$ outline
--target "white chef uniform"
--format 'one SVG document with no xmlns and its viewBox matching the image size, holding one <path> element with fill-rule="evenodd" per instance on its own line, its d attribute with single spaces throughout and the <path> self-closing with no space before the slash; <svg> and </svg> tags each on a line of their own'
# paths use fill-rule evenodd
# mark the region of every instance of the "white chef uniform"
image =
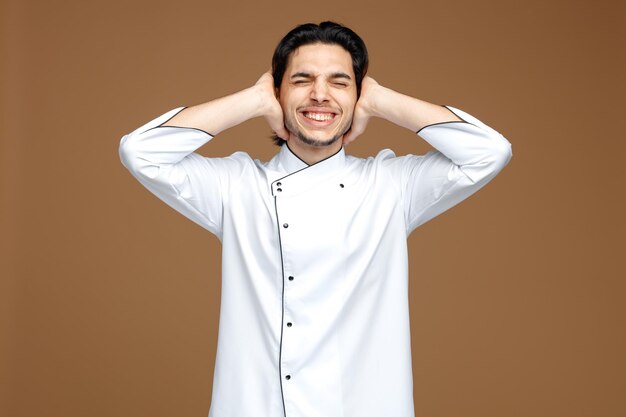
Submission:
<svg viewBox="0 0 626 417">
<path fill-rule="evenodd" d="M 471 195 L 489 181 L 507 164 L 512 154 L 509 142 L 500 134 L 464 111 L 446 106 L 464 121 L 433 124 L 420 130 L 419 135 L 437 149 L 425 155 L 396 157 L 390 150 L 383 150 L 375 157 L 363 159 L 346 155 L 343 148 L 336 154 L 309 167 L 285 146 L 268 162 L 253 160 L 243 151 L 224 158 L 207 158 L 193 152 L 213 137 L 199 129 L 160 126 L 183 109 L 174 109 L 121 138 L 120 153 L 124 165 L 146 188 L 187 217 L 216 235 L 222 242 L 222 292 L 217 352 L 210 417 L 414 417 L 408 297 L 408 264 L 406 238 L 413 229 Z"/>
</svg>

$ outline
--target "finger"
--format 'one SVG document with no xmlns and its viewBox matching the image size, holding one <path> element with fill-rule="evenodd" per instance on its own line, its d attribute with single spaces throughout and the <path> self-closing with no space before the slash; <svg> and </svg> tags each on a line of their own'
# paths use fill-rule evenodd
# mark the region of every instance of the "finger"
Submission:
<svg viewBox="0 0 626 417">
<path fill-rule="evenodd" d="M 274 134 L 281 138 L 286 140 L 289 136 L 288 132 L 287 131 L 284 126 L 285 125 L 275 124 L 270 124 L 270 127 Z"/>
<path fill-rule="evenodd" d="M 346 145 L 353 141 L 364 132 L 367 125 L 368 120 L 355 120 L 352 125 L 349 131 L 344 136 L 343 141 L 344 145 Z"/>
<path fill-rule="evenodd" d="M 360 134 L 358 131 L 353 128 L 352 128 L 344 135 L 343 140 L 343 146 L 347 145 L 356 139 Z"/>
<path fill-rule="evenodd" d="M 288 140 L 289 136 L 289 134 L 285 128 L 284 127 L 277 129 L 274 131 L 277 136 L 281 138 L 281 139 Z"/>
<path fill-rule="evenodd" d="M 268 118 L 268 123 L 273 132 L 279 137 L 286 140 L 289 136 L 289 133 L 287 132 L 281 113 L 280 117 L 271 118 Z"/>
</svg>

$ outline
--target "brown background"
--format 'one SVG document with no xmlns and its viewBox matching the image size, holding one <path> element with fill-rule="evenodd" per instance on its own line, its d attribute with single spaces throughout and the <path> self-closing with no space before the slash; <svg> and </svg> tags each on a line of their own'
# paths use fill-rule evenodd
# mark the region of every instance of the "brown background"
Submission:
<svg viewBox="0 0 626 417">
<path fill-rule="evenodd" d="M 353 27 L 367 42 L 371 56 L 371 75 L 384 85 L 423 99 L 464 109 L 499 130 L 513 143 L 514 158 L 502 174 L 477 195 L 417 230 L 411 237 L 411 307 L 415 404 L 417 417 L 619 417 L 626 415 L 626 363 L 624 258 L 624 115 L 626 98 L 625 7 L 622 1 L 395 1 L 235 2 L 135 0 L 3 1 L 1 11 L 1 168 L 0 415 L 9 417 L 206 416 L 210 401 L 220 293 L 220 249 L 217 239 L 155 199 L 124 170 L 116 153 L 121 136 L 171 108 L 205 101 L 249 86 L 268 68 L 272 50 L 282 35 L 297 23 L 332 19 Z M 275 153 L 263 120 L 254 120 L 226 132 L 200 152 L 220 156 L 242 149 L 263 160 Z M 387 146 L 399 153 L 423 153 L 429 148 L 409 132 L 382 121 L 373 121 L 366 134 L 347 150 L 362 157 Z"/>
</svg>

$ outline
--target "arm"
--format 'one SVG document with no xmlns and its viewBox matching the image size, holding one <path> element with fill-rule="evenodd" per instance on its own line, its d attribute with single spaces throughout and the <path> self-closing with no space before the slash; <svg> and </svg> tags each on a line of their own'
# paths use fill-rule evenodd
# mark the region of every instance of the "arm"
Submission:
<svg viewBox="0 0 626 417">
<path fill-rule="evenodd" d="M 397 125 L 417 132 L 426 126 L 438 123 L 462 120 L 444 107 L 402 94 L 381 85 L 371 78 L 366 76 L 362 83 L 361 95 L 355 108 L 352 129 L 344 136 L 344 144 L 348 144 L 365 131 L 367 125 L 371 117 L 383 118 Z"/>
<path fill-rule="evenodd" d="M 396 159 L 389 164 L 395 178 L 399 178 L 404 199 L 407 227 L 410 231 L 468 197 L 490 181 L 508 162 L 512 156 L 510 143 L 499 133 L 472 116 L 458 109 L 436 105 L 404 95 L 382 86 L 367 76 L 363 81 L 361 97 L 357 103 L 351 131 L 344 138 L 344 143 L 349 143 L 362 133 L 371 117 L 379 117 L 417 133 L 437 150 L 422 156 L 409 155 Z"/>
<path fill-rule="evenodd" d="M 263 116 L 278 135 L 287 135 L 284 131 L 282 111 L 275 97 L 271 74 L 265 73 L 254 86 L 228 96 L 199 105 L 183 109 L 175 109 L 153 120 L 122 138 L 119 150 L 122 163 L 141 184 L 166 203 L 190 219 L 217 235 L 221 236 L 222 197 L 232 177 L 240 176 L 246 160 L 238 154 L 225 158 L 206 158 L 194 152 L 220 132 L 254 117 Z"/>
<path fill-rule="evenodd" d="M 288 137 L 284 124 L 282 110 L 274 92 L 272 73 L 266 72 L 257 82 L 254 86 L 228 96 L 202 104 L 186 108 L 164 124 L 162 126 L 173 126 L 199 129 L 209 133 L 214 136 L 229 128 L 240 124 L 250 119 L 262 116 L 266 119 L 271 128 L 279 137 L 284 138 Z"/>
</svg>

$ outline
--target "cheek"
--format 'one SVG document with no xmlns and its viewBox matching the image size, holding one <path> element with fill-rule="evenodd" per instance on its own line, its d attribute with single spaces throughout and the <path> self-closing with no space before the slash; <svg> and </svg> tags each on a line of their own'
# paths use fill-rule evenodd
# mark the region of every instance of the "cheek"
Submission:
<svg viewBox="0 0 626 417">
<path fill-rule="evenodd" d="M 354 92 L 346 94 L 346 95 L 343 99 L 343 107 L 348 111 L 352 112 L 354 109 L 358 100 L 357 101 L 356 91 L 354 91 Z"/>
<path fill-rule="evenodd" d="M 298 98 L 296 94 L 290 93 L 286 93 L 279 97 L 279 102 L 281 106 L 284 110 L 286 109 L 290 109 L 292 110 L 298 107 Z"/>
<path fill-rule="evenodd" d="M 356 100 L 352 99 L 348 99 L 350 100 L 346 100 L 344 106 L 344 111 L 350 115 L 354 112 L 356 104 Z"/>
</svg>

